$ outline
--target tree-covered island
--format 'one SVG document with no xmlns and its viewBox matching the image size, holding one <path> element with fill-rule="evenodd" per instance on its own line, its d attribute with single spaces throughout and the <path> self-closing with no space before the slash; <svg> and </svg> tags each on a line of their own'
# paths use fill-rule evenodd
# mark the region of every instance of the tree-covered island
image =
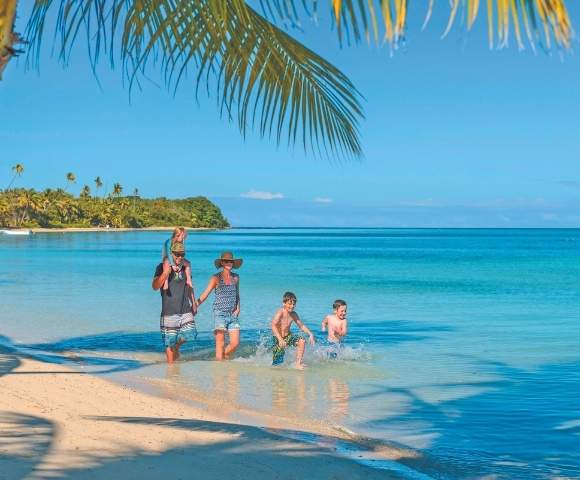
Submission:
<svg viewBox="0 0 580 480">
<path fill-rule="evenodd" d="M 228 228 L 229 224 L 219 208 L 209 200 L 202 196 L 179 199 L 156 198 L 152 199 L 141 198 L 137 189 L 130 196 L 123 196 L 121 184 L 115 184 L 111 193 L 100 197 L 91 195 L 91 189 L 85 185 L 78 197 L 61 188 L 41 191 L 21 188 L 0 191 L 0 227 L 9 228 L 98 228 L 132 228 L 184 226 L 194 228 Z"/>
</svg>

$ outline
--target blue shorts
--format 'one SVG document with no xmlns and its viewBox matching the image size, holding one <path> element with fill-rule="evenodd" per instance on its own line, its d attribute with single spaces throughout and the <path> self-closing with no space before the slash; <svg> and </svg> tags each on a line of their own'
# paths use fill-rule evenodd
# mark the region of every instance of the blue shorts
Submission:
<svg viewBox="0 0 580 480">
<path fill-rule="evenodd" d="M 213 311 L 214 327 L 214 331 L 218 331 L 240 330 L 240 325 L 237 316 L 232 313 L 216 311 Z"/>
</svg>

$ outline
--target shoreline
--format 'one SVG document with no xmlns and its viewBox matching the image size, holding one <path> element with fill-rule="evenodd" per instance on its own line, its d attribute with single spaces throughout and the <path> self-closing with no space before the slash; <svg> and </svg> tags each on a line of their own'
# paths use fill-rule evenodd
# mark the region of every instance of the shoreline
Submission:
<svg viewBox="0 0 580 480">
<path fill-rule="evenodd" d="M 204 478 L 216 479 L 235 474 L 236 478 L 252 479 L 260 475 L 264 478 L 294 479 L 317 472 L 318 478 L 380 479 L 388 473 L 390 478 L 406 478 L 405 453 L 395 448 L 363 448 L 354 452 L 347 435 L 328 429 L 310 428 L 282 418 L 272 423 L 266 418 L 257 426 L 173 398 L 147 393 L 131 384 L 125 384 L 61 364 L 42 361 L 20 351 L 0 346 L 0 424 L 4 433 L 0 438 L 0 469 L 9 478 L 45 478 L 56 475 L 60 478 L 158 478 L 169 470 L 175 476 L 187 475 L 196 470 L 204 471 Z"/>
<path fill-rule="evenodd" d="M 122 232 L 145 231 L 173 231 L 174 227 L 155 226 L 151 227 L 143 227 L 139 228 L 125 227 L 116 228 L 94 227 L 82 227 L 48 228 L 29 228 L 30 231 L 35 234 L 40 233 L 78 233 L 89 232 L 93 233 L 108 232 Z M 228 230 L 226 229 L 203 227 L 183 227 L 188 231 L 192 232 L 197 231 L 215 231 Z"/>
</svg>

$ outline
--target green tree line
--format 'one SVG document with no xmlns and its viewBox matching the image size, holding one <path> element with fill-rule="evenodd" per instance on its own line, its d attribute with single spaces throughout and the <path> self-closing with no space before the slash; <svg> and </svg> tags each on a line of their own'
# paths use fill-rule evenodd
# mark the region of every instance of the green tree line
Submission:
<svg viewBox="0 0 580 480">
<path fill-rule="evenodd" d="M 0 191 L 0 227 L 16 228 L 25 227 L 33 228 L 37 227 L 52 228 L 81 227 L 140 228 L 154 226 L 168 226 L 181 225 L 189 227 L 226 228 L 230 225 L 218 207 L 206 198 L 201 196 L 182 199 L 155 198 L 151 199 L 140 198 L 137 188 L 131 196 L 122 196 L 122 186 L 116 183 L 111 194 L 103 197 L 91 196 L 90 188 L 86 185 L 81 189 L 81 194 L 77 197 L 61 188 L 38 191 L 31 189 L 19 188 Z"/>
</svg>

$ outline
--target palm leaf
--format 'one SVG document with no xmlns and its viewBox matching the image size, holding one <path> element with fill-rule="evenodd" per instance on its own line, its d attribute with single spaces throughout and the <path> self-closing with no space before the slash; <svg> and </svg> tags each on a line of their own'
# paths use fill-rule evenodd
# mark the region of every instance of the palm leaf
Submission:
<svg viewBox="0 0 580 480">
<path fill-rule="evenodd" d="M 306 150 L 348 157 L 361 155 L 361 150 L 357 126 L 362 114 L 359 93 L 341 71 L 297 41 L 240 0 L 36 0 L 27 31 L 31 43 L 30 58 L 33 63 L 38 61 L 48 10 L 57 6 L 56 36 L 59 56 L 65 64 L 79 35 L 83 31 L 88 42 L 91 61 L 95 66 L 101 53 L 108 52 L 113 63 L 118 42 L 123 71 L 131 85 L 140 81 L 152 66 L 160 66 L 167 86 L 175 90 L 191 70 L 195 71 L 194 84 L 196 91 L 202 86 L 215 93 L 221 113 L 231 119 L 235 119 L 243 135 L 255 127 L 262 136 L 272 137 L 279 143 L 285 140 L 290 144 L 301 143 Z"/>
<path fill-rule="evenodd" d="M 569 48 L 573 34 L 569 16 L 566 7 L 565 0 L 487 0 L 488 30 L 490 46 L 497 44 L 501 48 L 508 44 L 509 33 L 512 28 L 519 47 L 522 47 L 522 26 L 532 47 L 537 43 L 549 48 L 554 41 L 560 48 Z M 356 42 L 373 37 L 379 42 L 381 38 L 396 47 L 404 37 L 407 23 L 409 0 L 330 0 L 326 4 L 330 10 L 341 41 L 345 39 Z M 263 11 L 274 21 L 283 21 L 299 24 L 302 16 L 317 16 L 318 0 L 261 0 Z M 479 13 L 480 0 L 446 0 L 450 7 L 448 24 L 444 30 L 444 36 L 448 33 L 458 18 L 465 18 L 465 28 L 471 29 Z M 426 15 L 426 21 L 430 19 L 435 0 L 429 0 Z M 377 31 L 377 11 L 382 19 L 382 35 Z M 461 15 L 463 9 L 465 15 Z"/>
</svg>

